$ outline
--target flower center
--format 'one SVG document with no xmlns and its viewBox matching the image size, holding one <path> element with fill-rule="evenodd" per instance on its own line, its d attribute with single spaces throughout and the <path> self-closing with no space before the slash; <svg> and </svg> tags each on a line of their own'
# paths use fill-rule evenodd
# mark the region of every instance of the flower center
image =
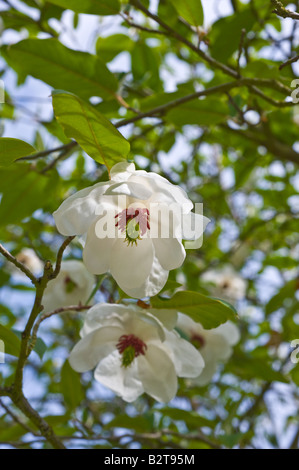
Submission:
<svg viewBox="0 0 299 470">
<path fill-rule="evenodd" d="M 137 245 L 137 240 L 141 238 L 150 228 L 149 219 L 149 210 L 146 208 L 129 208 L 123 210 L 114 217 L 119 220 L 117 220 L 115 226 L 119 228 L 121 232 L 126 232 L 126 236 L 125 240 L 129 246 L 134 244 Z"/>
<path fill-rule="evenodd" d="M 133 334 L 128 335 L 122 335 L 119 340 L 116 346 L 119 352 L 122 356 L 122 367 L 128 367 L 132 363 L 134 359 L 140 355 L 144 355 L 147 348 L 146 344 L 139 338 Z"/>
<path fill-rule="evenodd" d="M 77 288 L 77 284 L 68 276 L 67 275 L 64 279 L 65 290 L 67 293 L 71 293 L 72 292 Z"/>
<path fill-rule="evenodd" d="M 203 347 L 204 346 L 206 341 L 205 341 L 204 337 L 198 334 L 194 333 L 193 333 L 190 339 L 191 342 L 195 347 L 199 349 Z"/>
</svg>

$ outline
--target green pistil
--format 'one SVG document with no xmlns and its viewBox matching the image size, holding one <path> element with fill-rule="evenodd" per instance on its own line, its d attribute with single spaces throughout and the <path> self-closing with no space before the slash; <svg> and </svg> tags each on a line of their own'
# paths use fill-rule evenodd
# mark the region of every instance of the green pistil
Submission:
<svg viewBox="0 0 299 470">
<path fill-rule="evenodd" d="M 130 366 L 133 361 L 135 357 L 136 353 L 134 346 L 130 345 L 124 349 L 124 350 L 122 354 L 122 366 L 126 368 L 126 367 Z"/>
<path fill-rule="evenodd" d="M 140 234 L 140 227 L 138 221 L 136 224 L 134 220 L 135 219 L 132 219 L 128 221 L 126 227 L 126 235 L 125 242 L 126 240 L 128 246 L 131 245 L 135 244 L 137 247 L 137 240 L 139 240 L 141 239 Z"/>
<path fill-rule="evenodd" d="M 77 284 L 69 278 L 68 277 L 65 281 L 65 290 L 67 293 L 71 293 L 72 292 L 77 288 Z"/>
</svg>

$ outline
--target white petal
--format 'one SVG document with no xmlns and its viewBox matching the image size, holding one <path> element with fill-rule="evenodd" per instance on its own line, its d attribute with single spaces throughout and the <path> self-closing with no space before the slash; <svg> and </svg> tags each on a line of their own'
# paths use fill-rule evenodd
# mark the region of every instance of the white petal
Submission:
<svg viewBox="0 0 299 470">
<path fill-rule="evenodd" d="M 127 182 L 115 183 L 117 184 L 112 185 L 106 190 L 105 195 L 119 195 L 130 196 L 130 197 L 142 200 L 146 200 L 153 194 L 150 190 L 143 185 L 139 183 Z"/>
<path fill-rule="evenodd" d="M 186 254 L 185 250 L 182 244 L 178 239 L 174 238 L 153 238 L 153 241 L 155 249 L 155 253 L 162 267 L 168 271 L 179 267 L 183 264 Z"/>
<path fill-rule="evenodd" d="M 174 328 L 175 328 L 176 324 L 177 324 L 178 314 L 176 310 L 168 309 L 158 309 L 150 308 L 149 311 L 151 314 L 158 318 L 158 320 L 162 323 L 164 327 L 170 330 Z"/>
<path fill-rule="evenodd" d="M 67 198 L 53 214 L 58 231 L 63 235 L 67 236 L 70 235 L 81 235 L 87 232 L 89 225 L 94 221 L 96 209 L 100 201 L 100 197 L 110 185 L 110 182 L 103 182 L 84 189 Z"/>
<path fill-rule="evenodd" d="M 128 287 L 125 292 L 132 297 L 140 299 L 146 297 L 151 297 L 159 293 L 166 283 L 168 278 L 169 271 L 163 269 L 159 262 L 158 257 L 154 256 L 153 262 L 150 274 L 147 278 L 143 283 L 143 284 L 138 287 Z"/>
<path fill-rule="evenodd" d="M 193 203 L 188 197 L 187 193 L 179 186 L 171 183 L 163 177 L 155 173 L 150 172 L 142 175 L 142 177 L 146 179 L 151 186 L 153 190 L 153 192 L 157 193 L 161 192 L 166 196 L 169 202 L 176 202 L 182 207 L 183 213 L 187 213 L 191 211 L 193 207 Z"/>
<path fill-rule="evenodd" d="M 112 181 L 117 182 L 126 181 L 135 171 L 135 167 L 134 163 L 124 162 L 119 162 L 112 167 L 110 171 L 110 176 Z"/>
<path fill-rule="evenodd" d="M 130 296 L 129 290 L 137 288 L 143 284 L 151 272 L 153 261 L 154 253 L 152 241 L 148 238 L 144 238 L 137 241 L 137 245 L 130 245 L 128 246 L 126 241 L 122 239 L 116 240 L 111 254 L 110 269 L 112 275 L 123 291 L 124 290 Z"/>
<path fill-rule="evenodd" d="M 188 214 L 184 214 L 182 218 L 182 238 L 186 240 L 196 240 L 201 237 L 206 227 L 211 220 L 206 217 L 202 215 L 191 212 Z"/>
<path fill-rule="evenodd" d="M 215 333 L 217 333 L 223 336 L 227 341 L 230 345 L 234 345 L 238 343 L 240 339 L 240 332 L 238 328 L 233 322 L 229 321 L 226 322 L 215 329 L 214 328 Z"/>
<path fill-rule="evenodd" d="M 166 340 L 163 344 L 169 351 L 171 355 L 173 362 L 175 366 L 176 374 L 180 377 L 197 377 L 201 373 L 203 369 L 205 364 L 202 356 L 198 350 L 189 342 L 181 338 L 174 332 L 166 332 Z"/>
<path fill-rule="evenodd" d="M 103 303 L 101 304 L 97 304 L 92 307 L 88 311 L 85 316 L 83 327 L 80 333 L 82 337 L 99 328 L 99 327 L 111 325 L 112 326 L 118 326 L 124 329 L 124 319 L 126 314 L 132 314 L 132 307 L 123 305 L 115 304 L 107 304 Z"/>
<path fill-rule="evenodd" d="M 96 380 L 109 388 L 118 395 L 122 397 L 126 402 L 131 402 L 137 399 L 144 391 L 142 384 L 138 376 L 137 365 L 136 359 L 129 367 L 121 367 L 121 356 L 118 351 L 114 351 L 114 352 L 102 360 L 97 367 L 94 374 Z"/>
<path fill-rule="evenodd" d="M 89 272 L 96 274 L 103 274 L 109 270 L 111 255 L 115 239 L 107 237 L 105 238 L 98 238 L 96 235 L 96 226 L 99 220 L 95 220 L 93 224 L 89 228 L 88 232 L 87 237 L 83 251 L 83 260 L 85 265 Z"/>
<path fill-rule="evenodd" d="M 177 389 L 177 379 L 173 362 L 164 350 L 152 344 L 149 344 L 145 356 L 141 355 L 137 358 L 138 368 L 138 373 L 144 387 L 144 391 L 155 399 L 160 402 L 169 402 L 176 395 Z"/>
<path fill-rule="evenodd" d="M 73 369 L 79 372 L 83 372 L 92 369 L 106 356 L 116 349 L 116 345 L 120 337 L 123 333 L 123 329 L 114 326 L 108 327 L 101 327 L 87 335 L 78 342 L 70 353 L 69 361 Z"/>
</svg>

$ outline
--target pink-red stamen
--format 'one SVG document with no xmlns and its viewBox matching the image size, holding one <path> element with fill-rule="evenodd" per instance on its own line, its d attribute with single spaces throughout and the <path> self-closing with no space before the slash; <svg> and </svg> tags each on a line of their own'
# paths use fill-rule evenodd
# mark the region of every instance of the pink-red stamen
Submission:
<svg viewBox="0 0 299 470">
<path fill-rule="evenodd" d="M 135 357 L 137 357 L 140 355 L 145 355 L 145 352 L 147 348 L 147 345 L 139 338 L 133 334 L 129 334 L 131 335 L 123 335 L 120 337 L 118 342 L 116 346 L 120 354 L 121 354 L 130 346 L 134 348 L 135 352 Z"/>
<path fill-rule="evenodd" d="M 126 230 L 128 224 L 131 220 L 135 219 L 136 224 L 139 224 L 139 228 L 141 235 L 145 234 L 147 230 L 150 230 L 149 215 L 149 210 L 146 208 L 129 208 L 125 209 L 116 215 L 115 218 L 119 218 L 116 222 L 115 226 L 119 228 L 122 232 Z"/>
<path fill-rule="evenodd" d="M 198 348 L 202 348 L 205 344 L 206 342 L 203 336 L 200 335 L 196 333 L 193 333 L 190 339 L 192 344 L 198 347 Z"/>
</svg>

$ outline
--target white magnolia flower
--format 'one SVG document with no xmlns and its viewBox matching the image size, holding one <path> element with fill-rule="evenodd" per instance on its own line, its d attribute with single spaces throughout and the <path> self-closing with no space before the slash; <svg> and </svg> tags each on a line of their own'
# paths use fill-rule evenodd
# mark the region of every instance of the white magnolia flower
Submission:
<svg viewBox="0 0 299 470">
<path fill-rule="evenodd" d="M 92 291 L 95 280 L 94 276 L 88 272 L 86 268 L 82 262 L 77 260 L 68 260 L 62 262 L 60 272 L 56 278 L 49 282 L 45 290 L 42 302 L 45 311 L 49 312 L 61 307 L 83 304 L 87 301 Z"/>
<path fill-rule="evenodd" d="M 166 283 L 169 271 L 181 266 L 185 258 L 185 251 L 181 239 L 198 239 L 202 234 L 209 220 L 200 214 L 190 213 L 194 205 L 183 190 L 159 175 L 141 170 L 136 171 L 133 163 L 119 163 L 110 170 L 111 181 L 98 183 L 91 187 L 82 190 L 65 200 L 53 215 L 59 232 L 64 235 L 79 235 L 85 239 L 83 254 L 83 260 L 88 270 L 95 275 L 110 272 L 123 291 L 133 297 L 140 298 L 157 294 Z M 190 228 L 193 224 L 195 228 L 192 234 Z"/>
<path fill-rule="evenodd" d="M 150 313 L 149 309 L 145 310 L 135 306 L 129 306 L 109 304 L 97 304 L 88 311 L 81 334 L 82 338 L 73 349 L 69 357 L 69 361 L 73 369 L 79 372 L 83 372 L 95 368 L 94 376 L 96 380 L 109 388 L 128 402 L 132 402 L 145 392 L 160 402 L 168 402 L 175 396 L 177 389 L 177 377 L 195 377 L 200 373 L 204 365 L 201 355 L 191 344 L 183 339 L 174 331 L 170 331 L 164 326 L 171 327 L 175 325 L 177 315 L 175 311 L 167 310 L 161 312 L 160 317 L 164 324 Z"/>
<path fill-rule="evenodd" d="M 239 330 L 235 324 L 229 321 L 213 329 L 207 330 L 203 328 L 201 324 L 193 321 L 189 316 L 179 313 L 178 317 L 177 328 L 183 332 L 188 337 L 192 344 L 198 348 L 204 360 L 205 365 L 202 372 L 194 381 L 195 384 L 199 386 L 203 386 L 209 383 L 217 369 L 218 362 L 226 362 L 232 354 L 233 351 L 232 346 L 238 342 L 240 338 Z"/>
<path fill-rule="evenodd" d="M 24 248 L 16 255 L 16 259 L 23 264 L 35 275 L 39 274 L 42 272 L 43 268 L 43 263 L 38 257 L 33 249 L 29 248 Z"/>
<path fill-rule="evenodd" d="M 211 288 L 211 292 L 215 297 L 219 297 L 232 303 L 236 301 L 244 298 L 246 294 L 247 285 L 247 281 L 229 265 L 217 270 L 211 270 L 207 271 L 201 276 L 201 280 L 206 283 L 213 284 L 213 287 Z"/>
</svg>

